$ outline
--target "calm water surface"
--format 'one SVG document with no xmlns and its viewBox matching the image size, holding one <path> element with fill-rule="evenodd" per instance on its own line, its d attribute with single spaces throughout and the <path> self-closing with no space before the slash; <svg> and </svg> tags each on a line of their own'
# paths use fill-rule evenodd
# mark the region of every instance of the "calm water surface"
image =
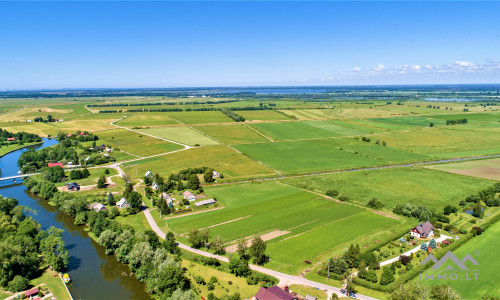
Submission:
<svg viewBox="0 0 500 300">
<path fill-rule="evenodd" d="M 117 261 L 114 255 L 109 256 L 105 254 L 105 249 L 92 240 L 85 231 L 83 226 L 75 226 L 73 218 L 66 214 L 61 212 L 55 207 L 49 205 L 46 200 L 40 198 L 28 191 L 24 185 L 20 184 L 18 179 L 18 184 L 13 184 L 13 181 L 0 181 L 0 195 L 18 199 L 20 205 L 28 207 L 36 211 L 32 216 L 45 229 L 51 226 L 64 229 L 63 237 L 70 256 L 69 270 L 68 272 L 73 281 L 69 287 L 74 299 L 151 299 L 144 290 L 144 285 L 133 276 L 124 276 L 123 273 L 130 274 L 130 269 L 125 265 Z M 18 171 L 17 161 L 22 152 L 28 149 L 22 149 L 0 158 L 0 177 L 16 176 Z M 37 149 L 57 144 L 55 140 L 44 139 L 45 143 Z"/>
</svg>

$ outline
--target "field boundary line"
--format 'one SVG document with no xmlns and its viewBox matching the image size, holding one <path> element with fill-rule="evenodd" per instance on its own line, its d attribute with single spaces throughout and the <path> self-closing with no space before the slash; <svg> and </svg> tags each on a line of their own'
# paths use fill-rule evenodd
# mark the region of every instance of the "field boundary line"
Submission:
<svg viewBox="0 0 500 300">
<path fill-rule="evenodd" d="M 331 293 L 335 293 L 340 296 L 344 295 L 340 292 L 340 288 L 338 288 L 303 278 L 299 276 L 296 276 L 284 273 L 258 266 L 250 264 L 249 266 L 252 270 L 276 277 L 281 282 L 286 282 L 291 284 L 295 283 L 304 285 L 312 287 L 318 287 L 321 289 L 329 291 Z M 220 261 L 228 263 L 229 259 L 225 257 L 218 255 L 213 254 L 202 250 L 196 249 L 184 244 L 177 242 L 178 246 L 182 249 L 205 257 L 214 258 Z M 154 220 L 148 208 L 143 211 L 150 226 L 157 235 L 163 239 L 165 239 L 166 235 L 158 226 Z M 374 298 L 357 293 L 357 298 L 363 300 L 374 300 Z"/>
<path fill-rule="evenodd" d="M 222 207 L 218 207 L 207 210 L 191 213 L 175 216 L 162 218 L 165 219 L 173 219 L 177 218 L 186 217 L 193 215 L 204 213 L 205 213 L 222 209 L 226 208 L 223 205 Z M 207 228 L 209 228 L 208 226 Z"/>
<path fill-rule="evenodd" d="M 244 125 L 251 130 L 265 138 L 271 142 L 276 142 L 273 139 L 265 135 L 259 131 L 253 128 L 244 122 L 243 123 Z"/>
</svg>

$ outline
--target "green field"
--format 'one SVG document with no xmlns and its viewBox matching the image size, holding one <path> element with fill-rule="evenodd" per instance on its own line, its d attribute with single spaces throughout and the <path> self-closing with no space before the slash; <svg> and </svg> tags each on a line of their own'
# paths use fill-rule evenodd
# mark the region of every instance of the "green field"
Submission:
<svg viewBox="0 0 500 300">
<path fill-rule="evenodd" d="M 127 127 L 131 127 L 153 126 L 157 126 L 174 125 L 179 124 L 179 122 L 173 119 L 166 115 L 162 115 L 140 114 L 128 114 L 126 118 L 115 123 L 117 125 Z"/>
<path fill-rule="evenodd" d="M 271 167 L 282 171 L 286 173 L 300 173 L 320 171 L 344 169 L 365 167 L 386 164 L 377 159 L 355 154 L 347 151 L 341 150 L 335 145 L 326 145 L 324 141 L 320 140 L 313 140 L 309 141 L 303 140 L 304 141 L 281 142 L 271 143 L 249 144 L 235 145 L 236 148 L 250 157 Z"/>
<path fill-rule="evenodd" d="M 224 174 L 225 179 L 230 179 L 245 178 L 257 176 L 269 176 L 275 174 L 272 170 L 225 146 L 211 146 L 195 148 L 166 155 L 133 162 L 125 163 L 122 168 L 134 178 L 142 178 L 147 171 L 158 172 L 167 178 L 172 173 L 176 173 L 184 169 L 204 166 L 213 168 L 217 171 Z"/>
<path fill-rule="evenodd" d="M 330 189 L 348 196 L 350 201 L 363 205 L 373 197 L 385 204 L 385 210 L 391 210 L 396 204 L 404 202 L 423 205 L 440 210 L 448 204 L 457 205 L 459 201 L 464 199 L 468 196 L 492 185 L 493 181 L 425 169 L 416 167 L 417 168 L 396 168 L 338 173 L 287 179 L 282 179 L 285 183 L 323 193 Z"/>
<path fill-rule="evenodd" d="M 137 156 L 149 156 L 168 152 L 184 148 L 182 146 L 151 137 L 123 129 L 112 129 L 114 130 L 103 131 L 98 133 L 99 141 L 96 143 L 101 143 L 115 147 Z"/>
<path fill-rule="evenodd" d="M 189 146 L 199 145 L 203 146 L 210 145 L 215 145 L 220 144 L 214 140 L 195 130 L 186 126 L 173 126 L 171 127 L 156 127 L 152 128 L 138 129 L 138 131 L 148 134 L 184 144 L 191 145 Z"/>
<path fill-rule="evenodd" d="M 215 197 L 225 208 L 201 214 L 169 219 L 169 228 L 179 234 L 184 234 L 193 228 L 203 228 L 211 226 L 210 231 L 212 236 L 220 235 L 226 243 L 232 244 L 238 239 L 269 233 L 278 230 L 288 232 L 282 235 L 278 235 L 268 241 L 268 247 L 271 260 L 267 267 L 287 272 L 297 272 L 305 267 L 304 260 L 317 262 L 326 256 L 343 249 L 353 237 L 357 237 L 359 241 L 372 241 L 391 230 L 381 228 L 393 228 L 402 222 L 390 218 L 384 217 L 359 207 L 339 203 L 299 189 L 278 183 L 274 182 L 240 184 L 229 186 L 206 188 L 206 193 L 211 197 Z M 347 226 L 349 231 L 341 230 Z"/>
<path fill-rule="evenodd" d="M 253 124 L 251 126 L 260 132 L 276 141 L 306 139 L 332 137 L 350 136 L 363 134 L 370 131 L 364 131 L 339 125 L 332 122 L 324 121 L 291 121 L 289 122 L 261 123 Z"/>
<path fill-rule="evenodd" d="M 276 112 L 272 110 L 254 110 L 240 111 L 236 110 L 235 113 L 242 116 L 248 121 L 259 120 L 263 121 L 278 120 L 286 120 L 290 119 L 290 118 L 282 114 Z"/>
<path fill-rule="evenodd" d="M 252 130 L 243 124 L 238 124 L 234 125 L 213 125 L 193 126 L 197 129 L 225 144 L 255 143 L 258 142 L 267 142 L 268 140 L 262 136 Z"/>
<path fill-rule="evenodd" d="M 497 252 L 500 247 L 500 240 L 498 237 L 500 234 L 500 222 L 497 222 L 486 230 L 483 234 L 472 239 L 452 252 L 460 259 L 464 258 L 467 254 L 471 254 L 477 261 L 479 265 L 466 264 L 470 269 L 477 270 L 479 274 L 477 280 L 464 280 L 461 274 L 458 280 L 419 280 L 418 277 L 413 281 L 418 284 L 423 284 L 427 286 L 431 286 L 445 283 L 451 286 L 465 299 L 478 299 L 483 296 L 488 296 L 497 298 L 500 297 L 500 286 L 498 283 L 500 280 L 500 275 L 498 271 L 500 267 L 500 262 L 498 259 Z M 474 279 L 474 275 L 469 273 L 469 278 Z"/>
<path fill-rule="evenodd" d="M 396 124 L 405 125 L 420 126 L 429 127 L 431 122 L 434 123 L 434 126 L 441 125 L 445 125 L 445 120 L 431 118 L 427 117 L 413 116 L 410 116 L 406 117 L 401 117 L 379 118 L 374 118 L 369 120 L 383 123 Z"/>
<path fill-rule="evenodd" d="M 191 112 L 171 112 L 165 113 L 170 117 L 175 120 L 179 121 L 186 124 L 195 124 L 216 123 L 233 122 L 233 120 L 221 112 L 219 111 L 193 111 Z"/>
</svg>

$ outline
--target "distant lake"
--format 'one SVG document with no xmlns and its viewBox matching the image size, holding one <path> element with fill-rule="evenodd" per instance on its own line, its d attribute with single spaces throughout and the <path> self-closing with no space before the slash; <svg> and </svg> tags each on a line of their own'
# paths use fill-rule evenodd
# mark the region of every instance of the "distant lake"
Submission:
<svg viewBox="0 0 500 300">
<path fill-rule="evenodd" d="M 461 102 L 478 101 L 487 101 L 489 100 L 479 99 L 474 99 L 450 98 L 426 98 L 423 100 L 430 101 L 439 101 L 450 102 L 448 101 L 457 102 Z"/>
</svg>

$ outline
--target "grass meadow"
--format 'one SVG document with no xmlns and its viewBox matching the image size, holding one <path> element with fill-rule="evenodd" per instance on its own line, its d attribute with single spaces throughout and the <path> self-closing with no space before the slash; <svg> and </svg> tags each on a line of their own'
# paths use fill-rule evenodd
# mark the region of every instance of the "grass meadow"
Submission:
<svg viewBox="0 0 500 300">
<path fill-rule="evenodd" d="M 500 297 L 500 286 L 498 283 L 500 279 L 498 273 L 500 266 L 500 261 L 497 254 L 500 247 L 500 240 L 498 237 L 500 234 L 500 222 L 497 222 L 486 230 L 483 234 L 472 239 L 452 252 L 460 259 L 464 258 L 467 254 L 471 254 L 477 261 L 479 265 L 466 264 L 470 269 L 479 270 L 477 273 L 479 273 L 477 280 L 434 280 L 434 281 L 414 279 L 414 283 L 430 286 L 441 284 L 447 284 L 451 286 L 465 299 L 478 299 L 484 296 L 489 296 L 488 299 L 491 299 Z M 469 273 L 469 278 L 474 279 L 474 275 Z"/>
<path fill-rule="evenodd" d="M 206 136 L 203 134 L 186 126 L 174 126 L 170 127 L 158 127 L 150 128 L 138 129 L 138 131 L 155 136 L 163 138 L 185 144 L 192 146 L 197 145 L 205 146 L 210 145 L 218 145 L 219 143 L 211 138 Z"/>
<path fill-rule="evenodd" d="M 184 148 L 182 146 L 151 137 L 123 129 L 114 129 L 112 130 L 105 131 L 97 133 L 99 140 L 96 144 L 103 143 L 115 147 L 137 156 L 149 156 L 168 152 Z"/>
<path fill-rule="evenodd" d="M 221 142 L 225 144 L 255 143 L 263 142 L 267 142 L 268 140 L 243 124 L 229 124 L 225 125 L 210 125 L 192 126 L 199 130 Z"/>
<path fill-rule="evenodd" d="M 352 128 L 339 125 L 332 122 L 324 121 L 292 121 L 290 122 L 285 122 L 263 123 L 252 124 L 251 126 L 260 132 L 276 141 L 321 138 L 347 136 L 360 135 L 368 132 Z"/>
<path fill-rule="evenodd" d="M 391 210 L 396 204 L 404 202 L 423 205 L 440 210 L 448 204 L 457 205 L 460 200 L 464 200 L 467 196 L 492 185 L 492 181 L 431 170 L 419 167 L 408 168 L 407 167 L 337 173 L 296 178 L 283 179 L 282 182 L 302 188 L 306 188 L 317 192 L 324 193 L 328 190 L 335 190 L 349 197 L 349 201 L 363 205 L 373 197 L 385 204 L 384 210 Z"/>
<path fill-rule="evenodd" d="M 169 219 L 169 228 L 178 234 L 186 234 L 191 228 L 203 228 L 211 226 L 210 231 L 213 237 L 220 235 L 226 243 L 231 244 L 241 238 L 248 238 L 255 235 L 260 235 L 278 230 L 289 232 L 267 242 L 271 261 L 267 266 L 284 272 L 297 273 L 306 267 L 304 260 L 318 262 L 323 258 L 335 252 L 342 252 L 347 243 L 355 239 L 368 243 L 382 237 L 382 232 L 387 233 L 389 229 L 401 224 L 401 221 L 381 216 L 363 208 L 346 204 L 339 203 L 299 189 L 273 181 L 261 183 L 249 183 L 227 186 L 205 188 L 206 193 L 217 200 L 225 208 L 201 214 Z M 347 227 L 351 229 L 348 231 L 342 230 Z"/>
<path fill-rule="evenodd" d="M 194 148 L 166 155 L 123 164 L 122 169 L 134 178 L 142 178 L 147 171 L 158 172 L 167 178 L 172 173 L 177 173 L 178 171 L 192 167 L 202 167 L 204 166 L 213 168 L 220 173 L 224 174 L 224 180 L 229 180 L 262 176 L 270 176 L 275 174 L 272 170 L 260 164 L 226 146 L 209 146 L 205 147 Z"/>
<path fill-rule="evenodd" d="M 283 120 L 289 120 L 290 118 L 284 115 L 272 110 L 255 110 L 237 111 L 236 109 L 235 113 L 242 116 L 248 121 L 260 120 L 261 121 Z"/>
<path fill-rule="evenodd" d="M 219 111 L 193 111 L 189 112 L 169 112 L 165 113 L 171 118 L 186 124 L 195 124 L 216 123 L 220 123 L 233 122 L 233 120 L 221 112 Z"/>
<path fill-rule="evenodd" d="M 158 126 L 175 125 L 180 123 L 166 115 L 153 115 L 146 113 L 144 114 L 127 114 L 126 118 L 115 123 L 117 125 L 130 128 L 134 127 L 153 126 Z"/>
<path fill-rule="evenodd" d="M 324 141 L 320 140 L 303 140 L 301 141 L 281 142 L 253 144 L 243 144 L 234 146 L 239 150 L 255 160 L 259 161 L 275 169 L 291 174 L 333 170 L 356 168 L 379 165 L 383 165 L 384 163 L 376 159 L 341 150 L 335 145 L 326 145 Z"/>
</svg>

